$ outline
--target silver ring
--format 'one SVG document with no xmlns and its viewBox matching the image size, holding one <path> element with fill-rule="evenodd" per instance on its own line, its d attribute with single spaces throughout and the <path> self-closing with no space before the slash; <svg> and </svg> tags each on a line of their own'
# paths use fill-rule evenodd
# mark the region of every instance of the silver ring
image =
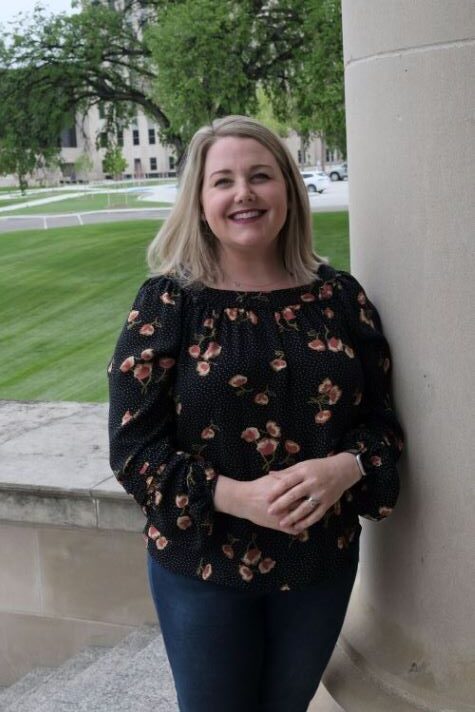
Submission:
<svg viewBox="0 0 475 712">
<path fill-rule="evenodd" d="M 320 503 L 318 499 L 312 496 L 308 496 L 306 499 L 307 502 L 311 505 L 312 509 L 316 508 Z"/>
</svg>

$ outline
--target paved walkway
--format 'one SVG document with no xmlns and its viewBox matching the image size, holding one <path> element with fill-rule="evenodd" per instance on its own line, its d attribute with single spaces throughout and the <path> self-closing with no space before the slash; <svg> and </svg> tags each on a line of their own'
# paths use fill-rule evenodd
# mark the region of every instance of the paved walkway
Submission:
<svg viewBox="0 0 475 712">
<path fill-rule="evenodd" d="M 17 204 L 3 207 L 0 199 L 0 233 L 22 230 L 38 230 L 118 221 L 147 219 L 154 220 L 160 220 L 166 218 L 170 212 L 169 208 L 146 207 L 147 202 L 164 202 L 173 204 L 176 198 L 177 190 L 177 183 L 169 183 L 160 185 L 144 187 L 139 199 L 144 203 L 144 208 L 126 208 L 114 210 L 103 210 L 58 214 L 46 214 L 40 210 L 44 204 L 102 193 L 108 193 L 103 188 L 71 193 L 71 192 L 49 196 L 48 198 L 33 198 Z M 309 194 L 310 205 L 312 212 L 322 212 L 348 210 L 348 181 L 330 183 L 324 194 Z M 39 207 L 37 215 L 1 215 L 1 213 L 8 213 L 28 207 Z M 114 194 L 121 192 L 138 192 L 142 190 L 136 186 L 122 190 L 113 190 Z"/>
</svg>

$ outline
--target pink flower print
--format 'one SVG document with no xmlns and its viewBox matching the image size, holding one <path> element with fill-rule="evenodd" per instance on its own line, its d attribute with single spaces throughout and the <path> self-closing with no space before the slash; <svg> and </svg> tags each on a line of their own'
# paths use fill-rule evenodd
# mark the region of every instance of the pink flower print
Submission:
<svg viewBox="0 0 475 712">
<path fill-rule="evenodd" d="M 385 358 L 383 362 L 383 369 L 384 373 L 387 373 L 389 371 L 390 365 L 390 360 L 389 358 Z"/>
<path fill-rule="evenodd" d="M 148 530 L 148 537 L 152 539 L 153 540 L 157 540 L 160 535 L 160 533 L 156 528 L 155 526 L 151 525 Z"/>
<path fill-rule="evenodd" d="M 137 310 L 131 310 L 128 316 L 127 321 L 130 324 L 135 323 L 139 315 L 139 311 Z"/>
<path fill-rule="evenodd" d="M 258 567 L 261 574 L 266 574 L 270 572 L 274 567 L 276 563 L 273 559 L 267 557 L 261 560 L 258 566 Z"/>
<path fill-rule="evenodd" d="M 218 357 L 221 352 L 222 348 L 217 342 L 210 342 L 203 356 L 203 359 L 208 360 L 212 358 Z"/>
<path fill-rule="evenodd" d="M 308 347 L 312 349 L 312 350 L 321 351 L 319 352 L 327 350 L 326 349 L 326 345 L 321 339 L 317 338 L 312 340 L 312 341 L 308 343 Z"/>
<path fill-rule="evenodd" d="M 381 507 L 379 507 L 379 512 L 380 516 L 385 517 L 389 516 L 392 512 L 393 511 L 392 508 L 383 506 Z"/>
<path fill-rule="evenodd" d="M 281 433 L 281 429 L 275 421 L 268 421 L 266 424 L 266 429 L 269 435 L 273 437 L 280 437 Z"/>
<path fill-rule="evenodd" d="M 343 550 L 341 549 L 348 548 L 348 541 L 346 537 L 344 536 L 340 536 L 339 538 L 338 536 L 337 543 L 338 549 Z"/>
<path fill-rule="evenodd" d="M 150 336 L 154 334 L 155 330 L 155 329 L 153 325 L 154 324 L 148 323 L 142 326 L 139 331 L 140 335 L 145 336 Z"/>
<path fill-rule="evenodd" d="M 201 574 L 203 580 L 208 580 L 212 574 L 212 565 L 209 563 L 204 566 L 204 567 Z"/>
<path fill-rule="evenodd" d="M 380 456 L 374 455 L 370 457 L 370 464 L 376 467 L 380 467 L 382 464 L 382 460 Z"/>
<path fill-rule="evenodd" d="M 244 430 L 241 434 L 241 438 L 247 442 L 254 442 L 258 440 L 260 436 L 260 433 L 258 429 L 254 427 L 248 427 L 248 428 Z"/>
<path fill-rule="evenodd" d="M 236 308 L 227 308 L 224 310 L 227 316 L 231 321 L 235 321 L 237 319 L 238 315 L 238 309 Z"/>
<path fill-rule="evenodd" d="M 346 345 L 344 347 L 345 354 L 350 358 L 354 358 L 354 350 L 350 347 Z"/>
<path fill-rule="evenodd" d="M 165 549 L 168 544 L 169 543 L 167 538 L 166 537 L 162 535 L 156 541 L 156 546 L 158 550 L 162 550 Z"/>
<path fill-rule="evenodd" d="M 287 367 L 287 362 L 282 358 L 277 358 L 273 360 L 270 363 L 272 369 L 277 372 Z"/>
<path fill-rule="evenodd" d="M 206 328 L 210 328 L 211 330 L 214 326 L 214 319 L 212 318 L 208 318 L 204 320 L 203 325 Z"/>
<path fill-rule="evenodd" d="M 254 325 L 256 325 L 258 322 L 259 321 L 257 315 L 251 310 L 247 312 L 247 313 L 249 321 Z"/>
<path fill-rule="evenodd" d="M 310 292 L 307 292 L 300 295 L 300 299 L 304 302 L 311 302 L 315 301 L 316 298 L 314 294 Z"/>
<path fill-rule="evenodd" d="M 367 301 L 365 293 L 362 291 L 360 291 L 357 296 L 357 300 L 360 305 L 363 306 L 365 305 Z"/>
<path fill-rule="evenodd" d="M 172 368 L 175 364 L 175 359 L 170 357 L 164 357 L 159 359 L 159 366 L 165 370 L 168 370 Z"/>
<path fill-rule="evenodd" d="M 213 480 L 216 476 L 216 472 L 213 467 L 209 467 L 205 469 L 205 472 L 206 480 L 209 481 Z"/>
<path fill-rule="evenodd" d="M 329 410 L 322 410 L 315 414 L 315 422 L 320 425 L 325 424 L 332 416 L 332 412 Z"/>
<path fill-rule="evenodd" d="M 135 367 L 133 373 L 134 373 L 134 377 L 142 383 L 146 382 L 150 378 L 152 371 L 152 366 L 149 364 L 140 364 Z"/>
<path fill-rule="evenodd" d="M 161 300 L 164 304 L 173 305 L 175 304 L 175 301 L 174 301 L 169 293 L 170 292 L 164 292 L 160 297 Z"/>
<path fill-rule="evenodd" d="M 309 540 L 309 534 L 308 529 L 304 529 L 296 537 L 299 542 L 304 543 Z"/>
<path fill-rule="evenodd" d="M 299 452 L 300 450 L 300 445 L 294 441 L 290 440 L 286 440 L 284 444 L 284 447 L 287 453 L 291 454 L 295 454 Z"/>
<path fill-rule="evenodd" d="M 337 352 L 343 350 L 343 343 L 341 339 L 337 339 L 336 337 L 332 337 L 327 341 L 328 349 L 334 352 Z"/>
<path fill-rule="evenodd" d="M 359 390 L 355 392 L 353 398 L 353 405 L 358 406 L 361 402 L 363 393 Z"/>
<path fill-rule="evenodd" d="M 200 349 L 199 345 L 196 344 L 189 347 L 188 350 L 189 355 L 194 358 L 198 358 L 200 355 Z"/>
<path fill-rule="evenodd" d="M 370 317 L 369 318 L 368 313 L 365 309 L 360 309 L 359 316 L 360 321 L 374 328 L 374 323 Z"/>
<path fill-rule="evenodd" d="M 274 312 L 274 317 L 276 322 L 280 324 L 281 316 L 280 312 Z"/>
<path fill-rule="evenodd" d="M 131 370 L 134 366 L 135 364 L 135 360 L 133 356 L 130 356 L 124 360 L 120 366 L 119 369 L 122 373 L 126 373 Z"/>
<path fill-rule="evenodd" d="M 231 544 L 226 544 L 222 545 L 222 550 L 224 554 L 227 558 L 231 560 L 234 558 L 235 554 L 234 549 Z"/>
<path fill-rule="evenodd" d="M 184 494 L 177 494 L 175 498 L 175 503 L 177 508 L 182 509 L 188 506 L 189 500 L 188 495 Z"/>
<path fill-rule="evenodd" d="M 129 422 L 133 417 L 133 414 L 129 411 L 131 410 L 127 410 L 122 417 L 121 421 L 121 425 L 123 426 Z"/>
<path fill-rule="evenodd" d="M 213 439 L 215 436 L 215 431 L 212 426 L 208 426 L 203 429 L 201 433 L 201 438 L 206 440 L 209 439 Z"/>
<path fill-rule="evenodd" d="M 113 361 L 110 361 L 110 362 L 107 369 L 107 373 L 110 375 L 112 373 L 113 367 Z"/>
<path fill-rule="evenodd" d="M 332 319 L 334 316 L 334 312 L 330 307 L 326 307 L 322 312 L 324 316 L 328 319 Z"/>
<path fill-rule="evenodd" d="M 333 405 L 337 403 L 339 400 L 342 394 L 341 390 L 338 386 L 334 385 L 330 390 L 328 394 L 328 401 L 329 405 Z"/>
<path fill-rule="evenodd" d="M 330 283 L 325 283 L 320 287 L 319 292 L 319 299 L 322 300 L 331 298 L 333 294 L 333 289 Z"/>
<path fill-rule="evenodd" d="M 182 410 L 182 404 L 181 402 L 177 402 L 175 408 L 176 414 L 179 415 L 181 414 Z"/>
<path fill-rule="evenodd" d="M 182 515 L 177 518 L 176 522 L 179 529 L 184 530 L 188 529 L 191 525 L 192 527 L 192 522 L 191 518 L 187 515 Z"/>
<path fill-rule="evenodd" d="M 146 349 L 141 352 L 140 358 L 145 361 L 152 360 L 154 355 L 154 350 L 152 349 Z"/>
<path fill-rule="evenodd" d="M 249 548 L 241 559 L 244 564 L 248 566 L 252 566 L 257 564 L 261 558 L 262 552 L 256 547 Z"/>
<path fill-rule="evenodd" d="M 319 385 L 318 390 L 319 393 L 324 394 L 328 394 L 333 386 L 332 382 L 329 378 L 325 378 Z"/>
<path fill-rule="evenodd" d="M 207 376 L 211 368 L 209 363 L 204 361 L 199 361 L 197 364 L 196 369 L 198 373 L 201 376 Z"/>
<path fill-rule="evenodd" d="M 228 384 L 236 388 L 240 387 L 244 385 L 248 382 L 248 378 L 246 376 L 239 374 L 238 374 L 229 379 Z"/>
<path fill-rule="evenodd" d="M 142 466 L 139 471 L 139 475 L 140 473 L 142 475 L 146 473 L 149 467 L 149 462 L 145 462 Z"/>
<path fill-rule="evenodd" d="M 241 577 L 245 582 L 249 582 L 253 579 L 254 575 L 251 569 L 247 566 L 243 564 L 239 566 L 239 573 Z"/>
<path fill-rule="evenodd" d="M 284 584 L 280 587 L 280 591 L 284 592 L 285 591 L 289 591 L 290 589 L 290 588 L 288 584 Z"/>
<path fill-rule="evenodd" d="M 282 315 L 285 320 L 288 321 L 292 320 L 296 318 L 296 315 L 294 311 L 291 307 L 285 307 L 282 311 Z"/>
<path fill-rule="evenodd" d="M 154 497 L 154 502 L 156 506 L 157 506 L 161 503 L 163 496 L 162 492 L 160 490 L 156 490 Z"/>
<path fill-rule="evenodd" d="M 257 443 L 257 449 L 263 457 L 266 457 L 273 454 L 277 448 L 278 442 L 271 438 L 264 438 Z"/>
<path fill-rule="evenodd" d="M 267 394 L 262 392 L 263 393 L 259 393 L 254 396 L 254 401 L 256 404 L 263 405 L 267 405 L 269 402 L 269 398 Z"/>
</svg>

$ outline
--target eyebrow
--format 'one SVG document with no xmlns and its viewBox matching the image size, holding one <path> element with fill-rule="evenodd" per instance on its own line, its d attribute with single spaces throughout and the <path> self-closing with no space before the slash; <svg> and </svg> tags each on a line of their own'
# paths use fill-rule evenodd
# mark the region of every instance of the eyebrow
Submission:
<svg viewBox="0 0 475 712">
<path fill-rule="evenodd" d="M 260 168 L 265 168 L 271 170 L 273 170 L 272 166 L 267 164 L 255 164 L 250 167 L 250 171 Z M 227 169 L 220 169 L 210 174 L 210 178 L 214 175 L 219 173 L 230 174 L 234 171 Z"/>
</svg>

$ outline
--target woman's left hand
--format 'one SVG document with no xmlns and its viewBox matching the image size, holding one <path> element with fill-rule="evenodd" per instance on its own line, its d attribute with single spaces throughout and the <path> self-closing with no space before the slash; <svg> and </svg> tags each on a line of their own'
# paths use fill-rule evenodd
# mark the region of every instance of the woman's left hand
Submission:
<svg viewBox="0 0 475 712">
<path fill-rule="evenodd" d="M 271 504 L 267 512 L 272 515 L 281 515 L 280 526 L 293 529 L 297 533 L 307 528 L 321 519 L 329 508 L 338 501 L 343 493 L 359 480 L 361 476 L 355 456 L 350 453 L 345 452 L 325 458 L 305 460 L 283 470 L 269 472 L 277 481 L 271 492 Z"/>
</svg>

